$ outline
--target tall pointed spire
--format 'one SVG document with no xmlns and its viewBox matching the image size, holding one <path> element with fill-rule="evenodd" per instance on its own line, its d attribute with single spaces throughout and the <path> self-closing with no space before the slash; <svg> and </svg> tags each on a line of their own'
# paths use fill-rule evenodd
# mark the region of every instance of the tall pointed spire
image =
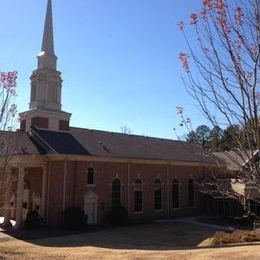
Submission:
<svg viewBox="0 0 260 260">
<path fill-rule="evenodd" d="M 37 56 L 38 60 L 38 68 L 32 72 L 31 78 L 31 96 L 29 106 L 29 110 L 22 113 L 20 113 L 21 123 L 21 129 L 25 131 L 29 131 L 32 125 L 42 128 L 45 128 L 57 131 L 58 130 L 66 131 L 69 130 L 69 125 L 71 114 L 61 110 L 62 81 L 61 74 L 56 68 L 57 57 L 55 56 L 54 49 L 53 31 L 52 10 L 52 4 L 51 0 L 48 0 L 44 29 L 41 53 Z"/>
<path fill-rule="evenodd" d="M 52 4 L 51 0 L 48 0 L 47 9 L 46 13 L 44 31 L 42 45 L 42 51 L 47 53 L 50 54 L 54 55 L 54 47 L 53 32 L 53 28 L 52 9 Z"/>
<path fill-rule="evenodd" d="M 52 8 L 52 4 L 51 0 L 48 0 L 47 8 L 46 13 L 44 29 L 42 44 L 41 52 L 38 56 L 38 68 L 48 68 L 56 70 L 56 65 L 57 57 L 55 56 L 54 49 L 53 29 Z"/>
</svg>

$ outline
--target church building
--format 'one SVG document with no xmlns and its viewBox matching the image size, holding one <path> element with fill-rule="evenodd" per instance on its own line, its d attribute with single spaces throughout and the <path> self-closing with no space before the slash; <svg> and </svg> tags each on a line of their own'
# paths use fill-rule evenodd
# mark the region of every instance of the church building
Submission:
<svg viewBox="0 0 260 260">
<path fill-rule="evenodd" d="M 54 42 L 51 0 L 48 0 L 41 51 L 37 58 L 38 60 L 37 69 L 33 71 L 30 78 L 31 84 L 29 110 L 24 112 L 20 113 L 20 130 L 13 134 L 18 136 L 17 148 L 11 166 L 12 173 L 18 176 L 16 186 L 11 197 L 11 214 L 16 220 L 16 226 L 22 226 L 28 212 L 36 209 L 49 226 L 58 226 L 61 221 L 62 212 L 69 207 L 81 207 L 87 216 L 88 224 L 102 223 L 113 205 L 120 203 L 127 211 L 129 219 L 135 220 L 168 218 L 201 214 L 202 208 L 201 196 L 196 189 L 196 181 L 215 170 L 217 166 L 215 162 L 211 157 L 206 155 L 195 145 L 180 141 L 103 131 L 74 127 L 70 125 L 71 112 L 62 111 L 62 82 L 61 73 L 57 69 L 57 58 L 54 48 Z"/>
</svg>

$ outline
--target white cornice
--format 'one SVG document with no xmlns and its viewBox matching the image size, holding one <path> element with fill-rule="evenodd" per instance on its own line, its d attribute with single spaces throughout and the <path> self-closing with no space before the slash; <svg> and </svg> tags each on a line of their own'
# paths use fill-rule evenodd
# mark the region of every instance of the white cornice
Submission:
<svg viewBox="0 0 260 260">
<path fill-rule="evenodd" d="M 41 117 L 50 118 L 50 117 L 62 120 L 69 121 L 70 118 L 72 114 L 67 112 L 61 111 L 50 110 L 42 109 L 38 108 L 40 109 L 34 109 L 23 112 L 19 114 L 20 118 L 26 118 L 24 119 L 35 117 Z"/>
</svg>

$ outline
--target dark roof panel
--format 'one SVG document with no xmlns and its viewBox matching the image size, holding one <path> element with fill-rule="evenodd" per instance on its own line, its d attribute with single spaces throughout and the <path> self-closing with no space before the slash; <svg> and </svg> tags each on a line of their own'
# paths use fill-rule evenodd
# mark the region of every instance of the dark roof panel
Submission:
<svg viewBox="0 0 260 260">
<path fill-rule="evenodd" d="M 51 151 L 55 153 L 64 154 L 86 155 L 89 155 L 89 153 L 72 135 L 68 132 L 61 132 L 39 129 L 35 127 L 31 130 L 33 130 L 33 135 L 35 135 L 36 139 L 39 138 L 39 142 L 44 146 L 49 148 L 49 152 Z"/>
</svg>

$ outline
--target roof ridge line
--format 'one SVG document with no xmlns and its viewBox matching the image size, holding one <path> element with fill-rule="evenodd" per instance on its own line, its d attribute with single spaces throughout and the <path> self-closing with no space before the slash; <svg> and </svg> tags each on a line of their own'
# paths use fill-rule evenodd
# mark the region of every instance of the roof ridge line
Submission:
<svg viewBox="0 0 260 260">
<path fill-rule="evenodd" d="M 124 136 L 129 136 L 146 138 L 153 139 L 168 141 L 175 142 L 184 143 L 188 143 L 185 141 L 177 140 L 166 138 L 159 137 L 147 136 L 135 134 L 128 134 L 117 132 L 110 131 L 104 130 L 94 129 L 79 127 L 70 127 L 71 129 L 92 131 L 103 132 L 103 133 L 116 134 Z"/>
</svg>

